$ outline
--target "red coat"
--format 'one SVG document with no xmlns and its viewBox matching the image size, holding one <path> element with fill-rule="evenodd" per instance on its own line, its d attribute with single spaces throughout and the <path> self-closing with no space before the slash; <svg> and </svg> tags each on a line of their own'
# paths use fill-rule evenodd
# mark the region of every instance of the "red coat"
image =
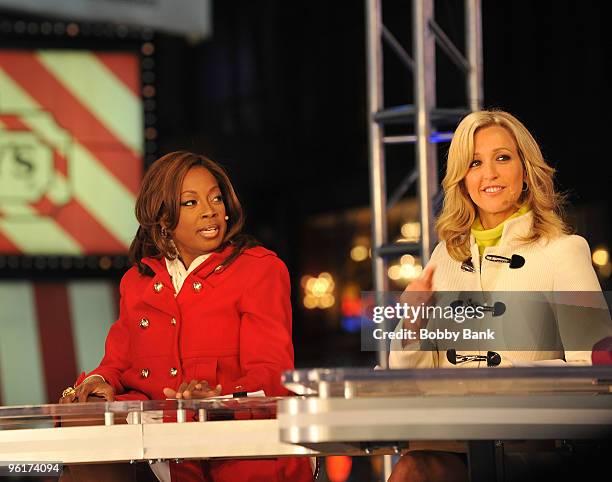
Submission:
<svg viewBox="0 0 612 482">
<path fill-rule="evenodd" d="M 121 298 L 119 319 L 113 324 L 106 341 L 105 355 L 99 367 L 90 373 L 102 375 L 114 388 L 120 399 L 141 398 L 164 399 L 163 387 L 177 388 L 182 381 L 207 380 L 210 386 L 222 385 L 222 394 L 263 389 L 268 396 L 288 395 L 280 382 L 281 372 L 293 368 L 293 348 L 291 334 L 291 312 L 289 274 L 284 264 L 273 252 L 261 247 L 249 248 L 225 269 L 219 269 L 220 263 L 231 253 L 231 246 L 219 253 L 214 253 L 185 279 L 182 289 L 176 297 L 164 260 L 149 258 L 142 260 L 156 273 L 153 277 L 141 275 L 134 266 L 123 277 L 120 288 Z M 308 459 L 289 459 L 215 462 L 204 470 L 203 478 L 188 478 L 183 474 L 179 480 L 243 480 L 263 481 L 286 480 L 281 474 L 286 473 L 289 480 L 312 480 Z M 191 464 L 172 465 L 173 471 L 187 469 Z M 230 479 L 224 477 L 225 472 L 232 475 Z"/>
<path fill-rule="evenodd" d="M 182 381 L 207 380 L 211 388 L 220 383 L 224 394 L 240 391 L 255 391 L 263 389 L 268 396 L 288 394 L 280 383 L 281 372 L 293 368 L 293 349 L 291 337 L 291 314 L 289 277 L 285 265 L 273 252 L 261 247 L 247 249 L 225 270 L 215 270 L 229 254 L 229 248 L 220 253 L 214 253 L 187 277 L 178 296 L 174 297 L 174 289 L 164 261 L 151 258 L 143 260 L 155 273 L 154 277 L 140 275 L 134 266 L 122 278 L 120 316 L 112 327 L 106 341 L 106 352 L 100 366 L 92 372 L 103 376 L 115 388 L 117 395 L 133 389 L 143 393 L 150 399 L 164 399 L 163 387 L 177 388 Z"/>
</svg>

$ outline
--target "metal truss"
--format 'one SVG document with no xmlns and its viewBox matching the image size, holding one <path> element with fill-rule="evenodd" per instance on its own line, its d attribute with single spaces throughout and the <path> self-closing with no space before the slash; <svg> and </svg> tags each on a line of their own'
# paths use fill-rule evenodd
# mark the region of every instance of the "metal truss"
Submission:
<svg viewBox="0 0 612 482">
<path fill-rule="evenodd" d="M 481 0 L 465 0 L 465 56 L 452 42 L 434 19 L 434 0 L 412 0 L 412 33 L 413 53 L 409 54 L 382 21 L 382 0 L 366 0 L 367 72 L 368 86 L 369 132 L 369 161 L 372 220 L 372 254 L 374 291 L 381 292 L 387 290 L 386 258 L 407 253 L 419 254 L 425 266 L 436 243 L 434 225 L 433 198 L 439 189 L 436 143 L 450 141 L 452 133 L 438 132 L 437 125 L 454 124 L 468 112 L 481 109 L 483 99 L 482 60 Z M 388 243 L 386 212 L 389 208 L 400 199 L 416 181 L 420 207 L 421 243 Z M 414 104 L 388 107 L 384 106 L 383 43 L 387 46 L 412 73 L 414 80 Z M 436 102 L 436 44 L 465 76 L 467 106 L 458 108 L 438 108 Z M 414 171 L 408 174 L 391 196 L 387 195 L 385 168 L 385 147 L 401 143 L 415 143 L 416 163 Z M 385 136 L 385 125 L 402 123 L 414 126 L 414 131 L 403 135 Z M 380 350 L 378 362 L 381 367 L 388 368 L 387 352 Z"/>
</svg>

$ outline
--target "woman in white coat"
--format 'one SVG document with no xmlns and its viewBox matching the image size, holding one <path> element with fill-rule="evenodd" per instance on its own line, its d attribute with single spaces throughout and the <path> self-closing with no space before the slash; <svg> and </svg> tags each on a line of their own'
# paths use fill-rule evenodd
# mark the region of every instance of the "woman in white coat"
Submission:
<svg viewBox="0 0 612 482">
<path fill-rule="evenodd" d="M 409 285 L 404 295 L 414 304 L 425 302 L 435 291 L 474 291 L 602 292 L 592 265 L 589 247 L 584 238 L 570 234 L 560 214 L 561 196 L 555 192 L 553 181 L 554 169 L 546 163 L 534 138 L 520 121 L 510 114 L 502 111 L 479 111 L 467 115 L 458 125 L 449 150 L 446 176 L 443 181 L 445 197 L 442 211 L 437 221 L 437 229 L 440 242 L 436 247 L 422 277 Z M 460 460 L 451 454 L 430 452 L 404 456 L 396 466 L 389 481 L 445 480 L 467 480 L 467 472 Z M 420 351 L 405 341 L 393 340 L 389 360 L 390 368 L 478 367 L 488 365 L 485 356 L 463 358 L 458 350 L 454 364 L 450 364 L 448 353 L 442 350 Z M 573 350 L 551 349 L 500 352 L 502 367 L 544 363 L 561 364 L 590 364 L 591 352 L 586 346 Z M 426 326 L 427 320 L 403 320 L 404 326 L 413 329 Z M 596 304 L 603 300 L 603 296 L 597 297 Z"/>
</svg>

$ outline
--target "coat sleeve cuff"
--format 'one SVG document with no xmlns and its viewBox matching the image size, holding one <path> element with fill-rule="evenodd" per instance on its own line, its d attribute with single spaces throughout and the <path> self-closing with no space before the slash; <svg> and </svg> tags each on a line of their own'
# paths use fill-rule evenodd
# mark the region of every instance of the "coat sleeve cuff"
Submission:
<svg viewBox="0 0 612 482">
<path fill-rule="evenodd" d="M 79 385 L 88 381 L 89 380 L 93 379 L 94 377 L 102 379 L 103 382 L 107 383 L 106 379 L 101 375 L 99 374 L 93 374 L 86 377 L 79 383 L 77 384 Z"/>
<path fill-rule="evenodd" d="M 125 391 L 123 386 L 120 381 L 119 374 L 114 373 L 112 370 L 106 370 L 103 368 L 99 368 L 89 373 L 85 379 L 89 378 L 95 375 L 102 377 L 106 383 L 110 384 L 113 388 L 116 394 L 120 394 Z"/>
</svg>

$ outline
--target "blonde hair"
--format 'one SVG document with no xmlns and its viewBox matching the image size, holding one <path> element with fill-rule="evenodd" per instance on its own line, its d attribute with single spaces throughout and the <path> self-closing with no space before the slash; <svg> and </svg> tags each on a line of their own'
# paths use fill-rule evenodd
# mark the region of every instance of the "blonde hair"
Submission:
<svg viewBox="0 0 612 482">
<path fill-rule="evenodd" d="M 447 250 L 450 256 L 460 262 L 470 258 L 470 229 L 477 215 L 477 209 L 469 195 L 464 181 L 474 154 L 474 136 L 477 130 L 495 125 L 505 128 L 514 138 L 525 173 L 528 190 L 521 193 L 517 203 L 517 209 L 525 203 L 531 208 L 533 215 L 533 232 L 522 240 L 527 243 L 541 239 L 549 239 L 569 231 L 562 218 L 562 205 L 565 198 L 555 191 L 553 180 L 555 170 L 546 163 L 536 141 L 524 125 L 515 117 L 505 111 L 485 110 L 471 113 L 460 122 L 455 132 L 448 152 L 447 169 L 442 184 L 445 193 L 442 211 L 436 224 L 439 239 L 445 241 Z"/>
</svg>

